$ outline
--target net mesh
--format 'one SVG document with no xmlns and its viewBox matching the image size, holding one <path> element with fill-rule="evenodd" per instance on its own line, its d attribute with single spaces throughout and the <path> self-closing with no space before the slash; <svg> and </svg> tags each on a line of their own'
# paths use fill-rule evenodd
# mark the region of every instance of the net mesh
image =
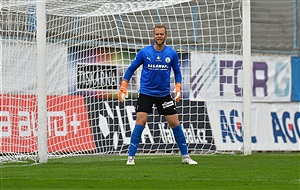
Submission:
<svg viewBox="0 0 300 190">
<path fill-rule="evenodd" d="M 138 51 L 142 48 L 153 43 L 153 27 L 157 24 L 165 24 L 168 30 L 167 44 L 178 52 L 183 77 L 182 90 L 182 100 L 177 105 L 179 116 L 187 141 L 190 153 L 204 154 L 217 152 L 242 151 L 242 141 L 238 138 L 241 134 L 241 128 L 231 128 L 231 115 L 217 110 L 221 107 L 231 108 L 232 96 L 238 96 L 235 89 L 239 84 L 228 81 L 224 73 L 224 83 L 229 86 L 223 89 L 219 86 L 219 70 L 233 67 L 229 62 L 219 65 L 222 59 L 238 56 L 242 53 L 242 33 L 241 0 L 181 1 L 164 0 L 158 1 L 92 1 L 78 0 L 74 1 L 52 0 L 46 2 L 47 77 L 47 129 L 49 157 L 57 157 L 92 154 L 127 154 L 130 136 L 134 128 L 136 116 L 135 107 L 139 85 L 140 67 L 135 73 L 128 86 L 129 97 L 124 104 L 118 102 L 117 95 L 123 75 Z M 37 9 L 34 0 L 2 1 L 1 8 L 1 119 L 1 159 L 36 158 L 37 148 L 37 127 L 38 114 L 36 97 L 37 93 L 37 77 L 36 64 L 41 64 L 36 59 L 36 35 L 37 31 L 36 24 Z M 159 116 L 155 105 L 143 133 L 138 153 L 144 154 L 153 153 L 179 153 L 172 132 L 163 116 Z M 233 140 L 238 142 L 235 148 L 220 147 L 215 143 Z M 223 128 L 220 132 L 220 123 L 214 123 L 213 120 L 221 120 Z M 174 79 L 172 75 L 171 88 L 174 89 Z M 240 70 L 241 66 L 235 63 L 237 70 Z"/>
</svg>

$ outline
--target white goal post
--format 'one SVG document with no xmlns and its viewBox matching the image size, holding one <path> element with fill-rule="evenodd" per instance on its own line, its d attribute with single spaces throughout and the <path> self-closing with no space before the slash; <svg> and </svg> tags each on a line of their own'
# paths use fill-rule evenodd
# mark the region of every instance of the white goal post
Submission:
<svg viewBox="0 0 300 190">
<path fill-rule="evenodd" d="M 182 88 L 182 100 L 176 105 L 181 123 L 186 137 L 190 154 L 237 153 L 251 154 L 251 126 L 250 122 L 251 92 L 250 59 L 251 53 L 250 0 L 212 0 L 208 1 L 192 0 L 158 0 L 154 1 L 130 0 L 92 1 L 80 0 L 75 1 L 49 0 L 5 0 L 0 3 L 1 12 L 0 61 L 1 87 L 0 102 L 1 106 L 0 115 L 0 161 L 32 159 L 45 164 L 49 158 L 86 155 L 127 154 L 131 132 L 134 127 L 136 115 L 135 107 L 139 86 L 140 67 L 128 84 L 129 96 L 124 105 L 118 102 L 117 95 L 122 76 L 140 49 L 153 43 L 153 29 L 156 24 L 166 24 L 168 37 L 166 44 L 178 52 L 183 77 Z M 172 133 L 163 116 L 159 116 L 155 107 L 153 113 L 149 116 L 137 154 L 167 154 L 179 152 Z M 174 81 L 172 77 L 171 91 L 174 87 Z"/>
</svg>

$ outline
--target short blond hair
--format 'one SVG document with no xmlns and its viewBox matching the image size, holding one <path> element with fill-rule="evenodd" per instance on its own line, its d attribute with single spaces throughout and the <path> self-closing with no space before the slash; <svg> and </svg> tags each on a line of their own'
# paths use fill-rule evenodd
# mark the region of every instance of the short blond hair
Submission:
<svg viewBox="0 0 300 190">
<path fill-rule="evenodd" d="M 155 29 L 158 28 L 164 28 L 165 30 L 165 34 L 167 34 L 167 29 L 165 25 L 159 24 L 161 25 L 155 25 L 153 32 L 155 32 Z"/>
</svg>

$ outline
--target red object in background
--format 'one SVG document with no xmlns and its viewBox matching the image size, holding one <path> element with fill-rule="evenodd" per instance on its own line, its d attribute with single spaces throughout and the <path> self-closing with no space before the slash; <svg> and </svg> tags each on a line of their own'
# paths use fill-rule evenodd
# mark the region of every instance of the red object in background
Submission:
<svg viewBox="0 0 300 190">
<path fill-rule="evenodd" d="M 47 120 L 48 152 L 75 152 L 90 151 L 95 149 L 95 146 L 86 108 L 84 100 L 81 96 L 47 96 Z M 22 152 L 31 153 L 37 151 L 38 128 L 37 130 L 38 117 L 36 96 L 32 95 L 0 95 L 0 104 L 1 108 L 0 113 L 0 132 L 1 136 L 0 140 L 1 144 L 0 149 L 0 153 L 13 153 Z"/>
</svg>

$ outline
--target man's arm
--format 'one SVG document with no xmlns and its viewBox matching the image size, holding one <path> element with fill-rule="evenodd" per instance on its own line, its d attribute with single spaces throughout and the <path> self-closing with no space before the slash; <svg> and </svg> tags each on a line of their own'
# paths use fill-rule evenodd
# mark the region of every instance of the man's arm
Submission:
<svg viewBox="0 0 300 190">
<path fill-rule="evenodd" d="M 175 53 L 173 65 L 173 69 L 175 80 L 175 90 L 174 88 L 173 93 L 176 93 L 176 97 L 174 98 L 176 102 L 179 102 L 181 98 L 181 88 L 182 76 L 180 68 L 180 64 L 178 59 L 178 55 L 179 54 Z"/>
<path fill-rule="evenodd" d="M 172 67 L 174 74 L 175 79 L 175 83 L 181 83 L 182 81 L 182 76 L 180 68 L 180 64 L 179 62 L 178 55 L 175 51 L 173 58 L 174 56 L 173 61 L 174 59 L 172 66 Z"/>
<path fill-rule="evenodd" d="M 124 80 L 128 80 L 126 81 L 129 82 L 132 76 L 138 67 L 143 64 L 143 54 L 142 50 L 138 52 L 135 58 L 132 62 L 131 64 L 126 71 L 124 76 Z"/>
<path fill-rule="evenodd" d="M 143 62 L 143 58 L 142 54 L 144 54 L 140 51 L 139 51 L 132 63 L 128 68 L 125 73 L 123 79 L 123 81 L 121 83 L 120 90 L 118 94 L 118 98 L 121 103 L 128 97 L 128 94 L 127 89 L 128 83 L 133 75 L 135 71 Z"/>
</svg>

